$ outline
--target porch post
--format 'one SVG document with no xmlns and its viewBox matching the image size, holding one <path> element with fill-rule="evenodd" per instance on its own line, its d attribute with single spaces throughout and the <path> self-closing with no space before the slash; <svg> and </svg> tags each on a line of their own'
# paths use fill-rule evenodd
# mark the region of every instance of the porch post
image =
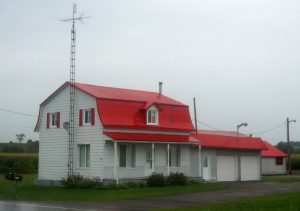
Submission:
<svg viewBox="0 0 300 211">
<path fill-rule="evenodd" d="M 156 171 L 155 170 L 155 158 L 154 155 L 155 157 L 154 150 L 154 143 L 152 143 L 152 172 Z"/>
<path fill-rule="evenodd" d="M 118 161 L 117 146 L 117 142 L 114 142 L 114 179 L 115 179 L 117 184 L 118 184 L 117 171 Z"/>
<path fill-rule="evenodd" d="M 201 146 L 199 143 L 198 149 L 199 163 L 198 167 L 199 165 L 199 177 L 203 178 L 202 167 L 202 159 L 201 150 Z"/>
<path fill-rule="evenodd" d="M 169 158 L 170 153 L 169 155 L 170 144 L 168 142 L 167 147 L 167 174 L 169 177 L 170 171 Z"/>
</svg>

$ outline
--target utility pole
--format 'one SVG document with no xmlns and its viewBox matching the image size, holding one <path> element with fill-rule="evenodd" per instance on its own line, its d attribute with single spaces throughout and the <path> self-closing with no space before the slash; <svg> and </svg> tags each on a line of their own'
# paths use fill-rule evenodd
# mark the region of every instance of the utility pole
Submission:
<svg viewBox="0 0 300 211">
<path fill-rule="evenodd" d="M 288 174 L 291 175 L 292 175 L 291 166 L 290 151 L 290 144 L 289 129 L 289 124 L 292 122 L 296 122 L 296 120 L 289 120 L 289 118 L 287 118 L 287 138 L 288 154 Z"/>
<path fill-rule="evenodd" d="M 195 123 L 196 135 L 198 133 L 197 120 L 196 104 L 196 100 L 194 96 L 193 100 L 194 108 L 194 115 Z"/>
</svg>

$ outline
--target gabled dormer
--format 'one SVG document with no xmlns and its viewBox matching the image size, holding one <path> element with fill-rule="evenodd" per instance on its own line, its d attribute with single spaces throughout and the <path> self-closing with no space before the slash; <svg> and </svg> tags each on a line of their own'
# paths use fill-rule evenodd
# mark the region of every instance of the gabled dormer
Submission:
<svg viewBox="0 0 300 211">
<path fill-rule="evenodd" d="M 159 109 L 154 105 L 153 105 L 147 109 L 146 116 L 146 124 L 149 125 L 159 125 Z"/>
</svg>

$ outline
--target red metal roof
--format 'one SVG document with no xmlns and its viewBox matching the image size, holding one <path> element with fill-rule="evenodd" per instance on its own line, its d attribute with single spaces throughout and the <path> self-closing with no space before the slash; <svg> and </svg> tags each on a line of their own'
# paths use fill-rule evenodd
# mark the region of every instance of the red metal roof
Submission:
<svg viewBox="0 0 300 211">
<path fill-rule="evenodd" d="M 159 142 L 167 142 L 186 143 L 199 143 L 199 140 L 198 140 L 191 136 L 187 135 L 175 135 L 155 134 L 135 133 L 127 133 L 109 132 L 105 132 L 103 133 L 114 140 L 123 141 L 140 141 Z"/>
<path fill-rule="evenodd" d="M 272 145 L 266 141 L 264 142 L 267 148 L 266 150 L 262 150 L 261 154 L 263 158 L 264 157 L 287 157 L 288 155 L 280 150 L 276 147 Z"/>
<path fill-rule="evenodd" d="M 193 131 L 194 129 L 193 125 L 190 118 L 188 106 L 181 106 L 167 105 L 163 104 L 159 105 L 159 116 L 158 125 L 146 125 L 146 110 L 144 110 L 145 102 L 136 102 L 117 100 L 97 99 L 97 103 L 99 115 L 101 120 L 104 127 L 115 127 L 136 128 L 152 130 L 164 130 L 187 131 Z"/>
<path fill-rule="evenodd" d="M 266 147 L 263 141 L 259 138 L 241 137 L 225 135 L 213 134 L 214 133 L 209 134 L 205 134 L 199 133 L 197 134 L 193 134 L 194 137 L 200 140 L 202 149 L 203 148 L 215 148 L 219 149 L 238 150 L 253 150 L 257 151 L 261 150 L 266 149 Z"/>
<path fill-rule="evenodd" d="M 155 92 L 128 89 L 99 86 L 86 84 L 76 83 L 75 86 L 80 90 L 99 99 L 123 100 L 128 101 L 135 101 L 148 103 L 148 102 L 152 104 L 154 103 L 163 104 L 178 105 L 185 106 L 185 105 L 175 100 Z"/>
</svg>

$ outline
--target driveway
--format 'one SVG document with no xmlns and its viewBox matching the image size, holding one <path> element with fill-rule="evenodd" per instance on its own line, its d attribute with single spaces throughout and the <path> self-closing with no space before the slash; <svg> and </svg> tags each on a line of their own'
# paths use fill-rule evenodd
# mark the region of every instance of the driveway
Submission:
<svg viewBox="0 0 300 211">
<path fill-rule="evenodd" d="M 0 201 L 0 210 L 21 211 L 59 211 L 63 210 L 76 211 L 97 211 L 106 210 L 110 211 L 113 210 L 147 210 L 155 208 L 168 208 L 192 206 L 210 203 L 217 203 L 253 196 L 258 196 L 295 191 L 300 191 L 300 183 L 286 183 L 254 182 L 233 182 L 231 183 L 226 183 L 228 188 L 220 190 L 204 192 L 184 194 L 169 196 L 132 200 L 126 200 L 110 202 L 56 202 L 46 203 L 24 202 L 10 202 Z"/>
</svg>

